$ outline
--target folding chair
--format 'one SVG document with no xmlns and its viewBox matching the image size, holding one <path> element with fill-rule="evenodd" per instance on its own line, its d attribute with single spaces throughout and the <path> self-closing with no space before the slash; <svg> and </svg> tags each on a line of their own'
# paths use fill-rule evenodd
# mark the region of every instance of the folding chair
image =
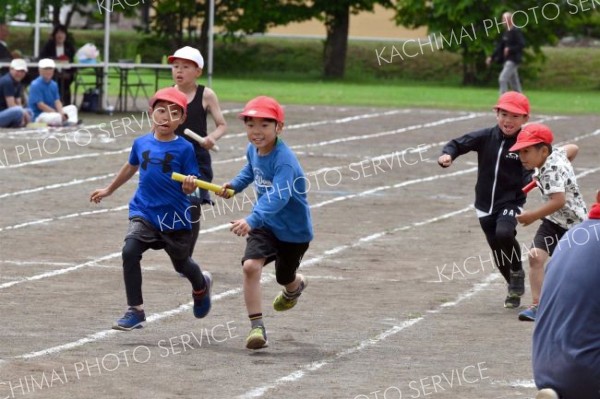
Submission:
<svg viewBox="0 0 600 399">
<path fill-rule="evenodd" d="M 117 101 L 118 105 L 117 107 L 120 111 L 127 112 L 128 101 L 130 97 L 133 101 L 133 106 L 138 110 L 137 101 L 141 91 L 148 102 L 149 98 L 146 87 L 153 85 L 150 83 L 145 83 L 142 78 L 138 70 L 131 60 L 120 60 L 117 68 L 119 75 L 119 96 Z"/>
</svg>

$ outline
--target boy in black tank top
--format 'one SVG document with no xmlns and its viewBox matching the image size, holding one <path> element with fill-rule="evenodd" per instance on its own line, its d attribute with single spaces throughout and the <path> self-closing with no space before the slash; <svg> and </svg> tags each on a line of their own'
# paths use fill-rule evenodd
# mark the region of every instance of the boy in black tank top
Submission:
<svg viewBox="0 0 600 399">
<path fill-rule="evenodd" d="M 172 75 L 176 88 L 187 96 L 188 101 L 187 112 L 188 117 L 184 123 L 174 132 L 189 141 L 193 144 L 197 161 L 201 174 L 200 179 L 211 182 L 213 177 L 211 158 L 209 151 L 226 132 L 227 125 L 220 108 L 217 96 L 212 89 L 197 84 L 196 80 L 200 78 L 204 64 L 203 57 L 197 49 L 187 46 L 177 50 L 174 54 L 168 57 L 168 61 L 172 66 Z M 207 190 L 200 190 L 191 195 L 190 199 L 192 203 L 191 213 L 193 235 L 190 250 L 190 256 L 192 255 L 200 229 L 201 205 L 206 203 L 213 204 Z M 183 134 L 186 128 L 205 138 L 205 142 L 202 146 L 196 141 Z M 209 112 L 217 127 L 212 132 L 208 133 L 207 128 L 207 116 Z"/>
</svg>

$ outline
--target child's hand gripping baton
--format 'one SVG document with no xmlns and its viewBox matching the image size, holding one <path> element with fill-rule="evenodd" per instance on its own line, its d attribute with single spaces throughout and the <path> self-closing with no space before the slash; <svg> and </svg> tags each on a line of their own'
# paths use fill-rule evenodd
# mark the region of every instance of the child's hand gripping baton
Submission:
<svg viewBox="0 0 600 399">
<path fill-rule="evenodd" d="M 537 187 L 536 181 L 534 180 L 531 181 L 531 182 L 526 185 L 526 186 L 522 188 L 522 191 L 526 194 L 530 192 L 532 190 Z"/>
<path fill-rule="evenodd" d="M 195 183 L 197 187 L 203 189 L 218 193 L 222 191 L 222 186 L 204 181 L 196 178 Z M 181 182 L 185 180 L 186 176 L 177 172 L 173 172 L 171 178 L 176 181 Z M 234 196 L 235 192 L 233 189 L 227 189 L 226 191 L 230 197 Z"/>
<path fill-rule="evenodd" d="M 196 141 L 201 145 L 203 146 L 205 142 L 205 138 L 199 135 L 191 130 L 187 128 L 184 130 L 184 134 Z M 215 143 L 211 149 L 215 152 L 218 152 L 219 150 L 218 144 L 217 146 Z"/>
</svg>

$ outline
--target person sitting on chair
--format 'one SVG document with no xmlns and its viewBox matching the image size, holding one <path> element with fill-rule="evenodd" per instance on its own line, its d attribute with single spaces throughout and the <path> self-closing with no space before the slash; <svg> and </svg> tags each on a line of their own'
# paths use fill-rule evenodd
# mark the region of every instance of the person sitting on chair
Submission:
<svg viewBox="0 0 600 399">
<path fill-rule="evenodd" d="M 61 62 L 74 62 L 75 48 L 69 37 L 67 29 L 64 25 L 57 25 L 54 28 L 50 38 L 40 52 L 40 58 L 49 58 L 54 60 L 60 65 Z M 55 69 L 54 79 L 58 84 L 61 102 L 65 105 L 71 104 L 71 95 L 70 86 L 75 77 L 75 70 L 71 68 L 69 69 L 59 69 Z"/>
</svg>

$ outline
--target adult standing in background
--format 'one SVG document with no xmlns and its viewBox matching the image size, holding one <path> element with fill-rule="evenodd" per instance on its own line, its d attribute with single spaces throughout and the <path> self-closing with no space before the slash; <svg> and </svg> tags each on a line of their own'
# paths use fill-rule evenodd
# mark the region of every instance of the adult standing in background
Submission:
<svg viewBox="0 0 600 399">
<path fill-rule="evenodd" d="M 57 83 L 59 88 L 60 97 L 62 104 L 67 105 L 71 104 L 71 93 L 70 86 L 74 79 L 75 73 L 75 69 L 60 69 L 60 62 L 74 62 L 75 48 L 70 39 L 68 33 L 66 26 L 62 25 L 56 25 L 53 30 L 50 38 L 40 52 L 40 59 L 49 58 L 55 60 L 57 64 L 57 68 L 55 72 L 54 79 Z"/>
<path fill-rule="evenodd" d="M 500 95 L 508 91 L 510 86 L 511 91 L 523 92 L 518 73 L 518 68 L 522 60 L 523 51 L 525 47 L 525 41 L 524 36 L 520 29 L 514 26 L 513 21 L 513 14 L 510 12 L 505 12 L 502 16 L 503 24 L 506 26 L 506 30 L 497 44 L 495 49 L 492 55 L 486 59 L 486 65 L 490 65 L 493 61 L 504 65 L 499 77 Z"/>
</svg>

